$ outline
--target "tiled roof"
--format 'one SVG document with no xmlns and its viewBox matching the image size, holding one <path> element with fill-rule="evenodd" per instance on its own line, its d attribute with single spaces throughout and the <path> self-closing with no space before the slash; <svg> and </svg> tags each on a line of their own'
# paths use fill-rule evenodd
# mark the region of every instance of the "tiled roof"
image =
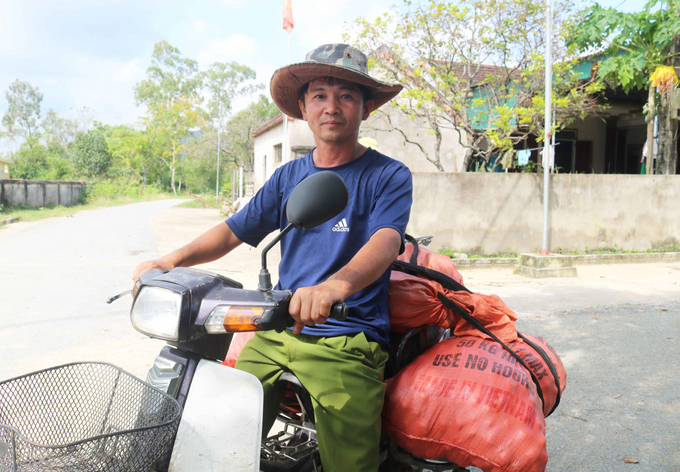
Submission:
<svg viewBox="0 0 680 472">
<path fill-rule="evenodd" d="M 264 124 L 252 134 L 252 137 L 256 137 L 272 129 L 283 122 L 284 113 L 279 114 L 279 115 L 268 121 Z M 292 117 L 288 117 L 289 122 L 294 120 Z"/>
</svg>

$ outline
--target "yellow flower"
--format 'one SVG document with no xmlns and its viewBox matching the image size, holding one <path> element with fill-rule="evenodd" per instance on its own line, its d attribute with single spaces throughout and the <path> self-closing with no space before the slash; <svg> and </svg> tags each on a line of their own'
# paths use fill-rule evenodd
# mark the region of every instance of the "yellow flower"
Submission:
<svg viewBox="0 0 680 472">
<path fill-rule="evenodd" d="M 658 87 L 662 93 L 668 93 L 678 82 L 678 78 L 673 67 L 667 66 L 658 66 L 649 79 L 654 87 Z"/>
</svg>

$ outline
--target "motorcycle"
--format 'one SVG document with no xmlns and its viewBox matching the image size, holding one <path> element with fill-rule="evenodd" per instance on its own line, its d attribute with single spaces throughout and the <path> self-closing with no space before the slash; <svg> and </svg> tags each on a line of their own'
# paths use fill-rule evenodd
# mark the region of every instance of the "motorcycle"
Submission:
<svg viewBox="0 0 680 472">
<path fill-rule="evenodd" d="M 138 434 L 149 432 L 149 418 L 159 424 L 175 426 L 146 443 L 155 441 L 160 448 L 153 456 L 134 440 L 125 443 L 121 440 L 122 434 L 110 426 L 94 438 L 102 443 L 93 448 L 108 453 L 114 449 L 125 463 L 144 464 L 139 466 L 86 468 L 69 467 L 63 470 L 149 470 L 179 472 L 208 471 L 250 472 L 255 471 L 321 471 L 312 404 L 309 394 L 293 373 L 286 372 L 278 379 L 289 387 L 289 392 L 279 411 L 280 429 L 262 440 L 263 391 L 259 380 L 248 373 L 221 365 L 235 333 L 265 330 L 283 331 L 295 323 L 287 310 L 293 294 L 290 290 L 274 290 L 267 267 L 267 252 L 290 231 L 314 228 L 339 214 L 346 206 L 350 196 L 343 180 L 332 172 L 319 172 L 302 181 L 291 194 L 285 209 L 289 224 L 263 251 L 258 290 L 246 290 L 235 280 L 199 269 L 178 267 L 170 271 L 152 270 L 142 275 L 135 285 L 130 316 L 133 327 L 143 334 L 166 342 L 147 375 L 146 383 L 155 388 L 127 396 L 127 403 L 136 405 L 133 421 L 126 431 Z M 448 331 L 433 327 L 421 327 L 392 339 L 393 348 L 386 370 L 386 377 L 392 375 L 425 349 L 449 336 Z M 381 442 L 381 471 L 396 470 L 445 471 L 459 472 L 467 470 L 449 462 L 420 459 L 403 450 L 385 436 Z M 347 316 L 347 306 L 341 302 L 331 308 L 331 317 L 342 320 Z M 3 419 L 0 414 L 0 471 L 3 457 L 9 457 L 10 445 L 3 450 Z M 102 407 L 109 413 L 115 403 L 111 400 Z M 142 460 L 130 459 L 133 454 L 147 455 Z M 14 455 L 14 469 L 18 471 L 15 446 Z M 120 294 L 107 301 L 112 302 L 124 294 Z M 37 468 L 29 470 L 54 470 Z"/>
<path fill-rule="evenodd" d="M 141 276 L 131 311 L 132 325 L 140 332 L 167 342 L 148 373 L 147 382 L 177 399 L 184 409 L 172 452 L 165 455 L 168 463 L 160 463 L 157 469 L 173 471 L 204 470 L 321 471 L 312 402 L 308 392 L 292 372 L 284 372 L 279 379 L 289 391 L 279 410 L 279 423 L 282 427 L 262 440 L 262 392 L 258 381 L 252 375 L 222 365 L 234 333 L 264 330 L 283 331 L 294 324 L 287 308 L 293 292 L 273 290 L 267 266 L 267 253 L 289 231 L 310 229 L 331 219 L 344 209 L 349 197 L 344 182 L 333 172 L 320 172 L 301 182 L 291 194 L 286 209 L 289 224 L 262 252 L 258 290 L 244 290 L 240 283 L 223 276 L 192 268 L 177 268 L 169 272 L 154 270 Z M 426 348 L 448 336 L 447 331 L 432 327 L 422 327 L 391 340 L 395 348 L 386 375 L 391 376 Z M 381 442 L 383 470 L 389 470 L 397 463 L 422 470 L 465 471 L 449 461 L 429 461 L 417 458 L 400 449 L 387 437 Z M 343 303 L 332 306 L 331 317 L 342 320 L 347 316 L 347 306 Z M 427 237 L 419 240 L 426 246 L 431 238 Z"/>
</svg>

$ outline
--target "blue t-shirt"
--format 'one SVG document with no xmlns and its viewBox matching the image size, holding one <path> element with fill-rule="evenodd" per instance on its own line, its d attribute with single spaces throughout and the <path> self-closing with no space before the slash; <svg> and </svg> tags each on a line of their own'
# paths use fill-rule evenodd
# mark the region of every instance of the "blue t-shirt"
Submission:
<svg viewBox="0 0 680 472">
<path fill-rule="evenodd" d="M 293 229 L 281 241 L 282 258 L 279 267 L 279 281 L 276 288 L 293 290 L 319 284 L 345 266 L 380 228 L 393 228 L 403 236 L 409 219 L 412 197 L 411 173 L 405 165 L 369 148 L 363 155 L 349 163 L 330 168 L 315 167 L 311 152 L 304 157 L 287 163 L 279 168 L 250 202 L 225 222 L 240 240 L 255 247 L 272 231 L 284 229 L 288 224 L 285 209 L 289 195 L 299 182 L 317 172 L 330 170 L 342 177 L 349 188 L 349 203 L 340 214 L 324 224 L 308 230 Z M 353 334 L 361 332 L 384 347 L 389 347 L 388 288 L 391 269 L 388 269 L 378 280 L 344 300 L 350 309 L 346 321 L 330 319 L 324 324 L 304 328 L 302 333 L 319 336 L 332 336 Z"/>
</svg>

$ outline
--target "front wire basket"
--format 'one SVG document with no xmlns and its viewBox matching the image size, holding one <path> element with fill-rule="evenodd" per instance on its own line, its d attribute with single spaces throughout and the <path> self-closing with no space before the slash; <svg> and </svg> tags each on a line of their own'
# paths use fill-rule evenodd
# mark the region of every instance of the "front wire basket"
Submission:
<svg viewBox="0 0 680 472">
<path fill-rule="evenodd" d="M 176 400 L 117 367 L 106 363 L 73 363 L 44 370 L 0 382 L 0 472 L 51 472 L 58 471 L 81 472 L 131 472 L 150 471 L 175 435 L 181 414 L 181 407 Z"/>
</svg>

